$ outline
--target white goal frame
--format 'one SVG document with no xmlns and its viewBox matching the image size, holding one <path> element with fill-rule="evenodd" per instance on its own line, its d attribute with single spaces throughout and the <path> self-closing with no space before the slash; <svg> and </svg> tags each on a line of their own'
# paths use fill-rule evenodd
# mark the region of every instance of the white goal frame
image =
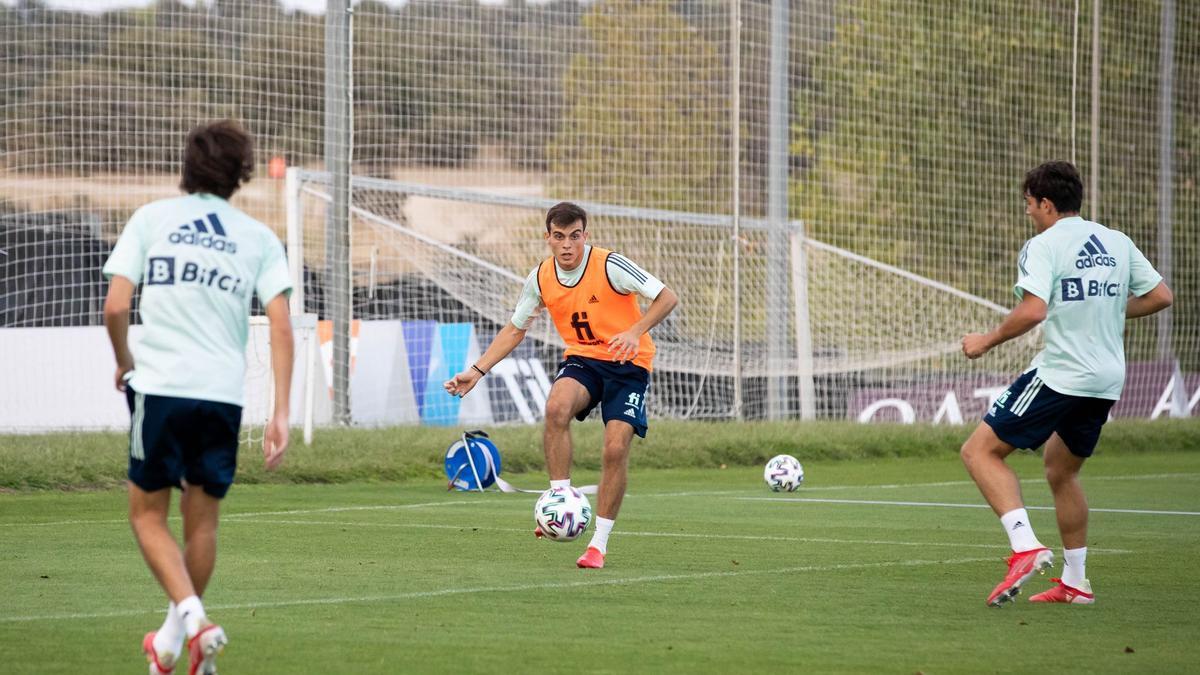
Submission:
<svg viewBox="0 0 1200 675">
<path fill-rule="evenodd" d="M 795 345 L 793 372 L 799 379 L 799 411 L 801 420 L 816 420 L 814 376 L 823 371 L 815 367 L 808 301 L 807 249 L 830 254 L 984 308 L 999 316 L 1006 315 L 1008 308 L 944 283 L 806 236 L 804 222 L 793 220 L 785 224 L 790 257 L 790 279 Z M 304 194 L 330 204 L 332 198 L 324 189 L 331 179 L 328 172 L 291 167 L 287 169 L 285 185 L 286 236 L 293 287 L 291 299 L 293 313 L 302 312 L 304 305 L 304 218 L 302 201 Z M 549 207 L 556 203 L 553 199 L 490 193 L 471 189 L 431 185 L 351 175 L 351 189 L 372 189 L 459 202 L 504 207 Z M 586 202 L 578 202 L 593 215 L 618 216 L 717 228 L 730 228 L 733 220 L 727 215 L 694 213 Z M 371 222 L 488 270 L 516 285 L 523 283 L 524 277 L 395 222 L 388 220 L 352 203 L 350 207 L 351 216 Z M 743 230 L 768 231 L 774 226 L 766 219 L 741 217 L 738 222 Z M 882 367 L 893 365 L 892 361 L 882 360 L 865 366 Z M 957 351 L 957 345 L 946 344 L 941 351 Z"/>
<path fill-rule="evenodd" d="M 316 370 L 321 366 L 318 360 L 319 350 L 317 328 L 317 314 L 306 314 L 294 314 L 290 317 L 294 335 L 301 344 L 295 356 L 303 360 L 304 366 L 301 400 L 302 404 L 301 422 L 303 430 L 303 441 L 306 446 L 311 446 L 313 437 Z M 250 316 L 251 331 L 257 326 L 270 326 L 267 316 Z M 274 386 L 268 377 L 267 390 L 267 410 L 274 407 Z M 262 426 L 257 420 L 244 420 L 243 427 Z M 292 386 L 294 390 L 297 385 L 294 379 Z"/>
</svg>

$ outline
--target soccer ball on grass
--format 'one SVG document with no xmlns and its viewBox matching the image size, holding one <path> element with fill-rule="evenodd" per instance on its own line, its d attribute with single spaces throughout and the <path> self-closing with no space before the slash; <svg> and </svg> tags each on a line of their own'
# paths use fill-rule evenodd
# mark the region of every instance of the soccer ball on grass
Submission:
<svg viewBox="0 0 1200 675">
<path fill-rule="evenodd" d="M 782 454 L 774 457 L 767 462 L 764 471 L 764 480 L 773 492 L 785 491 L 791 492 L 796 490 L 804 480 L 804 474 L 802 466 L 797 459 L 789 455 Z"/>
<path fill-rule="evenodd" d="M 552 488 L 541 493 L 537 503 L 533 504 L 533 519 L 546 537 L 554 542 L 572 542 L 579 537 L 592 521 L 592 504 L 582 492 L 572 488 Z"/>
<path fill-rule="evenodd" d="M 589 501 L 585 495 L 573 487 L 549 489 L 542 493 L 534 507 L 534 520 L 546 538 L 555 541 L 566 542 L 575 540 L 586 530 L 592 519 L 592 509 Z"/>
</svg>

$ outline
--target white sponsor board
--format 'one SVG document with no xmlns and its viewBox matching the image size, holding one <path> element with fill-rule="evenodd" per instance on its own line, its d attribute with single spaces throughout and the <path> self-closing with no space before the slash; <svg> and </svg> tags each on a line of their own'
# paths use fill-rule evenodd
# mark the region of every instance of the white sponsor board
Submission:
<svg viewBox="0 0 1200 675">
<path fill-rule="evenodd" d="M 535 422 L 541 419 L 551 381 L 537 358 L 507 358 L 495 367 L 493 375 L 465 399 L 456 399 L 440 389 L 444 379 L 479 359 L 480 348 L 474 327 L 462 324 L 429 325 L 419 341 L 406 337 L 403 321 L 355 321 L 352 341 L 351 414 L 355 424 L 370 426 L 429 423 L 480 427 L 498 422 Z M 0 433 L 27 433 L 82 430 L 121 430 L 129 428 L 129 415 L 124 395 L 113 387 L 115 362 L 105 328 L 98 327 L 0 328 Z M 270 349 L 267 343 L 268 331 L 251 329 L 247 350 L 245 423 L 262 424 L 271 409 Z M 328 424 L 331 418 L 332 350 L 325 344 L 313 350 L 314 402 L 313 420 L 316 425 Z M 291 410 L 293 425 L 303 424 L 307 349 L 297 349 L 293 374 Z M 135 353 L 143 328 L 131 326 L 129 337 Z M 442 345 L 443 336 L 453 336 L 454 344 Z"/>
</svg>

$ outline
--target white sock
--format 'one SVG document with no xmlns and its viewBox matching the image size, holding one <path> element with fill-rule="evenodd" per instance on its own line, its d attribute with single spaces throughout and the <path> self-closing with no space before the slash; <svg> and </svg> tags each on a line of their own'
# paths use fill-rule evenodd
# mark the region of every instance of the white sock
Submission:
<svg viewBox="0 0 1200 675">
<path fill-rule="evenodd" d="M 601 517 L 597 517 L 593 536 L 588 546 L 598 549 L 602 554 L 606 554 L 607 550 L 607 542 L 615 522 L 614 520 Z"/>
<path fill-rule="evenodd" d="M 571 480 L 569 478 L 561 480 L 550 480 L 550 489 L 571 487 Z"/>
<path fill-rule="evenodd" d="M 199 597 L 192 595 L 178 603 L 176 610 L 184 626 L 186 633 L 189 638 L 194 637 L 199 631 L 203 623 L 207 623 L 206 615 Z"/>
<path fill-rule="evenodd" d="M 168 608 L 166 617 L 161 627 L 157 632 L 153 641 L 154 648 L 159 654 L 170 653 L 177 656 L 181 655 L 185 631 L 183 623 L 179 616 L 175 603 L 171 602 Z"/>
<path fill-rule="evenodd" d="M 1044 547 L 1035 535 L 1025 508 L 1019 508 L 1008 512 L 1001 516 L 1001 522 L 1010 540 L 1011 547 L 1014 552 L 1021 552 Z"/>
<path fill-rule="evenodd" d="M 1086 580 L 1085 567 L 1085 563 L 1087 551 L 1087 547 L 1083 547 L 1075 549 L 1064 549 L 1063 554 L 1064 560 L 1062 576 L 1062 583 L 1073 588 L 1080 589 Z"/>
</svg>

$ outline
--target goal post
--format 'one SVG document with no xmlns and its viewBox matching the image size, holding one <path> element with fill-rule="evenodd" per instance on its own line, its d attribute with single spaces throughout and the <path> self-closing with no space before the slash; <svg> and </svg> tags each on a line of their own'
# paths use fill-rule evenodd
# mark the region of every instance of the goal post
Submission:
<svg viewBox="0 0 1200 675">
<path fill-rule="evenodd" d="M 275 391 L 272 366 L 269 319 L 265 316 L 251 316 L 247 343 L 246 360 L 246 396 L 242 419 L 241 441 L 246 447 L 261 446 L 265 426 L 269 421 L 275 405 Z M 299 314 L 290 316 L 294 338 L 294 347 L 289 426 L 301 426 L 304 445 L 312 445 L 317 371 L 320 367 L 317 328 L 317 316 L 313 314 Z"/>
</svg>

